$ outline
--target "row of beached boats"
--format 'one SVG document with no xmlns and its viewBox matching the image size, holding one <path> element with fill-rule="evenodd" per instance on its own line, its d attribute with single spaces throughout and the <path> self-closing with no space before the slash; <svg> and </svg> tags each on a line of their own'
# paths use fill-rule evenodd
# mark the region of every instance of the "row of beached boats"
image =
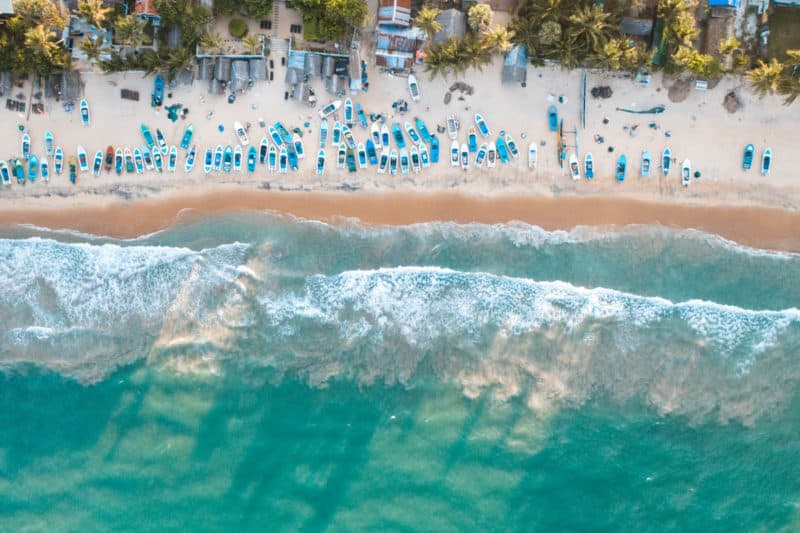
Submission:
<svg viewBox="0 0 800 533">
<path fill-rule="evenodd" d="M 587 179 L 593 179 L 595 176 L 595 169 L 593 157 L 592 153 L 585 153 L 583 160 L 583 168 L 579 165 L 579 160 L 576 154 L 572 153 L 569 158 L 569 162 L 568 166 L 570 173 L 574 181 L 580 180 L 582 175 Z M 644 150 L 640 160 L 639 175 L 645 179 L 651 175 L 653 167 L 653 160 L 650 150 Z M 627 156 L 621 153 L 617 160 L 615 171 L 615 176 L 616 180 L 621 182 L 625 180 L 627 176 L 629 166 Z M 670 148 L 665 148 L 662 153 L 661 164 L 661 171 L 664 176 L 669 176 L 672 165 L 672 153 Z M 689 186 L 691 177 L 691 160 L 685 159 L 681 166 L 681 178 L 684 186 Z"/>
</svg>

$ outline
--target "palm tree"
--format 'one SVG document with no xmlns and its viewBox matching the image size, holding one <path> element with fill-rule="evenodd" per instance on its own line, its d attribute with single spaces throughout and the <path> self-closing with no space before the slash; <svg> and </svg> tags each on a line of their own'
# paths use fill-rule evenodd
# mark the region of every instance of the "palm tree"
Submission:
<svg viewBox="0 0 800 533">
<path fill-rule="evenodd" d="M 219 53 L 223 46 L 224 41 L 222 35 L 218 32 L 206 32 L 200 40 L 200 46 L 205 49 L 214 51 L 215 53 Z"/>
<path fill-rule="evenodd" d="M 481 33 L 485 32 L 489 27 L 493 18 L 493 13 L 491 7 L 487 4 L 476 3 L 471 6 L 468 11 L 467 16 L 468 25 L 474 32 Z"/>
<path fill-rule="evenodd" d="M 543 23 L 548 21 L 559 22 L 563 18 L 562 7 L 562 0 L 536 0 L 530 7 L 531 20 L 537 20 Z"/>
<path fill-rule="evenodd" d="M 57 43 L 53 40 L 56 36 L 55 32 L 45 28 L 43 24 L 39 24 L 28 29 L 25 33 L 25 46 L 34 52 L 46 58 L 51 58 L 55 53 L 58 48 Z"/>
<path fill-rule="evenodd" d="M 259 37 L 255 35 L 248 35 L 241 39 L 242 44 L 245 48 L 249 54 L 255 55 L 260 51 L 261 47 L 261 42 Z"/>
<path fill-rule="evenodd" d="M 505 27 L 497 26 L 494 28 L 486 32 L 483 36 L 483 41 L 490 50 L 494 52 L 503 54 L 509 51 L 512 47 L 512 40 L 514 36 L 514 31 Z"/>
<path fill-rule="evenodd" d="M 443 26 L 437 19 L 440 13 L 440 9 L 433 7 L 423 6 L 418 13 L 416 18 L 414 20 L 414 24 L 419 28 L 427 35 L 428 39 L 432 39 L 435 34 L 443 30 Z"/>
<path fill-rule="evenodd" d="M 531 19 L 527 19 L 520 17 L 511 24 L 511 30 L 513 34 L 512 41 L 517 44 L 525 46 L 529 57 L 534 57 L 538 43 L 538 36 L 539 28 L 538 21 Z"/>
<path fill-rule="evenodd" d="M 767 94 L 771 94 L 779 89 L 781 81 L 781 77 L 784 67 L 777 59 L 773 58 L 768 64 L 760 60 L 757 66 L 750 70 L 747 74 L 747 78 L 754 92 L 761 97 Z"/>
<path fill-rule="evenodd" d="M 781 95 L 785 96 L 784 105 L 791 105 L 800 95 L 800 76 L 784 75 L 780 83 L 778 91 Z"/>
<path fill-rule="evenodd" d="M 144 41 L 143 33 L 146 22 L 139 20 L 135 14 L 125 16 L 121 16 L 117 18 L 114 24 L 114 31 L 117 41 L 122 44 L 135 48 L 141 46 Z"/>
<path fill-rule="evenodd" d="M 664 22 L 663 40 L 673 51 L 680 46 L 690 47 L 692 40 L 696 37 L 697 33 L 694 14 L 691 12 L 697 5 L 696 0 L 659 0 L 657 7 L 657 14 Z"/>
<path fill-rule="evenodd" d="M 611 27 L 609 22 L 610 14 L 604 11 L 601 6 L 596 5 L 589 7 L 584 7 L 569 17 L 570 24 L 569 29 L 569 34 L 576 39 L 576 43 L 584 47 L 587 52 L 596 52 L 600 50 L 610 37 Z"/>
<path fill-rule="evenodd" d="M 79 0 L 76 13 L 88 23 L 97 28 L 101 27 L 104 21 L 106 21 L 108 16 L 112 9 L 108 7 L 104 7 L 104 0 Z"/>
<path fill-rule="evenodd" d="M 80 48 L 86 55 L 90 61 L 96 61 L 100 56 L 104 42 L 104 37 L 101 35 L 95 38 L 88 36 L 81 41 Z"/>
<path fill-rule="evenodd" d="M 188 49 L 182 46 L 171 48 L 161 67 L 167 69 L 167 77 L 170 82 L 179 74 L 189 69 L 190 66 L 194 58 L 193 53 Z"/>
<path fill-rule="evenodd" d="M 618 70 L 622 66 L 624 51 L 624 43 L 619 39 L 611 39 L 603 45 L 602 49 L 596 52 L 594 56 L 595 65 L 600 68 L 606 70 Z"/>
<path fill-rule="evenodd" d="M 580 46 L 573 37 L 565 37 L 557 42 L 552 54 L 560 61 L 562 68 L 570 70 L 578 66 L 580 62 Z"/>
</svg>

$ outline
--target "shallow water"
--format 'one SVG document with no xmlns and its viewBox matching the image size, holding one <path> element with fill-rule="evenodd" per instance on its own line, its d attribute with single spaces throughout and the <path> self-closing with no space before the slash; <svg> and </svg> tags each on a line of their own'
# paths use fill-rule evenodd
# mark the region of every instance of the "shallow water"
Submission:
<svg viewBox="0 0 800 533">
<path fill-rule="evenodd" d="M 658 529 L 796 529 L 799 482 L 796 476 L 800 334 L 800 256 L 761 252 L 697 232 L 644 227 L 549 233 L 523 224 L 501 226 L 426 224 L 401 228 L 334 226 L 269 215 L 247 214 L 212 218 L 127 241 L 25 227 L 5 228 L 0 250 L 0 530 L 291 530 Z"/>
</svg>

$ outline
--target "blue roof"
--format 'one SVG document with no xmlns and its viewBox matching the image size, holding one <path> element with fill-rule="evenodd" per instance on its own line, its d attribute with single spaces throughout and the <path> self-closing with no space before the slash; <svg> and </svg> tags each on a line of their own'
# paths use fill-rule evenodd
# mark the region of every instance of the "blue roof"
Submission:
<svg viewBox="0 0 800 533">
<path fill-rule="evenodd" d="M 741 4 L 741 0 L 708 0 L 709 7 L 731 7 L 738 8 Z"/>
</svg>

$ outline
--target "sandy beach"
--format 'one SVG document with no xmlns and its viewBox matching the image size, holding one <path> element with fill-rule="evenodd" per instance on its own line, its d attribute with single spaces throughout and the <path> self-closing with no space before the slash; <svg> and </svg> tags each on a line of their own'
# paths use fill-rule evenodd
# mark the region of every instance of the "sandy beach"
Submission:
<svg viewBox="0 0 800 533">
<path fill-rule="evenodd" d="M 307 155 L 296 173 L 273 174 L 260 164 L 255 173 L 203 174 L 201 160 L 189 176 L 182 172 L 184 154 L 179 155 L 179 170 L 174 174 L 82 174 L 73 186 L 65 175 L 52 177 L 49 183 L 5 184 L 0 192 L 0 220 L 77 228 L 128 236 L 161 228 L 184 207 L 205 213 L 229 209 L 273 209 L 313 218 L 356 217 L 372 223 L 407 223 L 431 220 L 498 222 L 521 220 L 546 227 L 567 229 L 581 225 L 618 225 L 656 222 L 670 226 L 699 228 L 759 247 L 800 250 L 791 231 L 800 219 L 800 192 L 795 169 L 800 167 L 800 152 L 794 148 L 796 113 L 775 98 L 758 99 L 736 78 L 724 78 L 713 90 L 693 91 L 680 103 L 669 102 L 667 87 L 671 82 L 656 75 L 646 87 L 625 78 L 590 71 L 587 86 L 609 85 L 615 93 L 608 100 L 588 97 L 586 129 L 579 125 L 581 73 L 546 67 L 529 70 L 527 87 L 500 83 L 501 62 L 458 79 L 432 79 L 418 72 L 422 93 L 420 102 L 411 103 L 404 78 L 391 77 L 370 67 L 370 91 L 351 98 L 369 113 L 383 113 L 391 123 L 422 117 L 432 130 L 453 114 L 460 119 L 459 141 L 464 142 L 475 111 L 483 114 L 494 134 L 503 129 L 515 136 L 522 157 L 495 169 L 454 170 L 446 159 L 450 140 L 442 134 L 442 161 L 418 174 L 388 176 L 371 167 L 352 174 L 335 168 L 335 150 L 329 146 L 326 173 L 321 178 L 313 172 L 318 144 L 318 109 L 329 101 L 323 87 L 316 88 L 321 100 L 316 109 L 284 97 L 283 70 L 276 56 L 275 82 L 260 83 L 229 105 L 223 96 L 208 96 L 204 83 L 176 87 L 166 105 L 179 102 L 190 109 L 188 120 L 169 121 L 164 112 L 151 109 L 149 102 L 152 80 L 139 73 L 112 74 L 84 73 L 85 95 L 92 109 L 92 125 L 82 128 L 78 112 L 67 114 L 57 102 L 49 101 L 44 114 L 27 116 L 6 111 L 0 134 L 1 158 L 19 154 L 20 123 L 31 133 L 34 153 L 43 153 L 44 130 L 49 129 L 68 155 L 80 144 L 91 154 L 109 145 L 134 147 L 143 144 L 139 124 L 162 129 L 171 144 L 178 144 L 186 124 L 193 123 L 199 160 L 206 147 L 236 143 L 233 121 L 251 122 L 249 137 L 256 145 L 264 133 L 257 119 L 303 128 Z M 548 131 L 546 107 L 556 102 L 566 130 L 578 129 L 578 156 L 590 151 L 594 154 L 596 179 L 575 181 L 558 165 L 556 134 Z M 770 176 L 740 170 L 743 146 L 754 143 L 758 160 L 765 147 L 773 148 L 774 162 Z M 684 188 L 680 183 L 679 165 L 686 157 L 703 176 Z M 726 92 L 737 88 L 744 106 L 732 115 L 721 105 Z M 656 163 L 667 145 L 678 162 L 665 178 Z M 617 156 L 625 152 L 630 163 L 626 181 L 618 183 L 613 176 Z M 464 81 L 475 88 L 472 96 L 455 92 L 449 105 L 442 101 L 454 81 Z M 639 161 L 645 148 L 653 154 L 654 168 L 649 178 L 639 177 Z M 527 145 L 533 138 L 540 145 L 537 169 L 527 168 Z M 667 107 L 660 116 L 623 113 L 616 108 L 645 109 L 658 105 Z M 392 101 L 406 99 L 411 106 L 405 116 L 393 116 Z M 120 88 L 140 91 L 140 102 L 119 99 Z M 365 141 L 369 133 L 355 125 L 356 141 Z M 604 138 L 604 144 L 594 142 L 596 133 Z M 628 132 L 637 125 L 635 138 Z"/>
</svg>

